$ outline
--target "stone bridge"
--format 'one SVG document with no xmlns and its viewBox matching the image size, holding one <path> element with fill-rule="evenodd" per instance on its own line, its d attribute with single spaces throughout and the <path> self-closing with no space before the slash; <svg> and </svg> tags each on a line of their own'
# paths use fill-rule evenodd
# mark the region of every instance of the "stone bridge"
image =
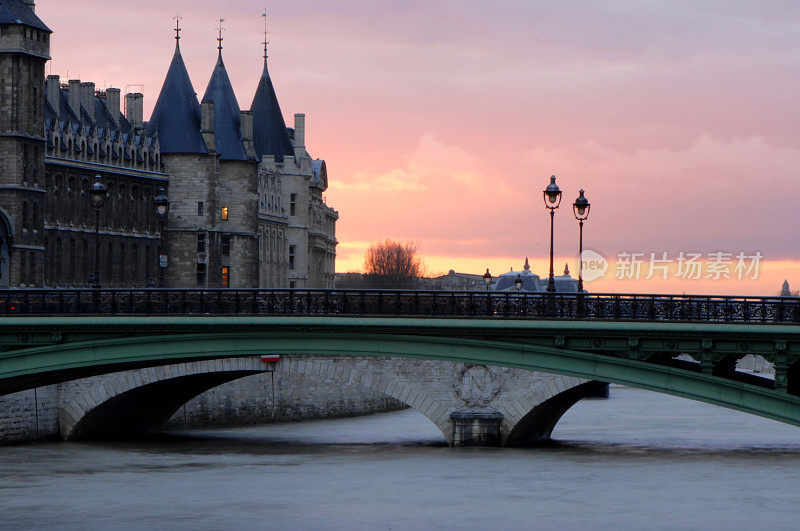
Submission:
<svg viewBox="0 0 800 531">
<path fill-rule="evenodd" d="M 334 381 L 347 381 L 385 393 L 420 410 L 454 443 L 523 444 L 548 437 L 560 415 L 590 390 L 590 381 L 618 383 L 722 406 L 800 426 L 800 326 L 792 323 L 619 321 L 563 319 L 361 317 L 343 316 L 74 316 L 4 316 L 0 329 L 0 395 L 95 377 L 99 383 L 83 399 L 77 390 L 70 410 L 64 414 L 65 437 L 90 437 L 104 430 L 108 433 L 138 432 L 165 419 L 193 395 L 226 381 L 267 369 L 254 364 L 260 355 L 280 355 L 283 370 Z M 758 355 L 771 365 L 774 379 L 736 370 L 741 359 Z M 116 382 L 110 374 L 141 370 L 142 384 Z M 242 365 L 225 367 L 225 359 L 250 359 Z M 190 373 L 180 373 L 189 363 L 200 363 Z M 144 404 L 143 411 L 133 411 L 133 404 Z"/>
</svg>

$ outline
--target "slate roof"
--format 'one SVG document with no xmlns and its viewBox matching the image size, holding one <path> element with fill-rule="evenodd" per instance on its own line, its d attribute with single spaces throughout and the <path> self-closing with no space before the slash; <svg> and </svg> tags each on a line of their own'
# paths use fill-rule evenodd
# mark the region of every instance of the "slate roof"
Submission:
<svg viewBox="0 0 800 531">
<path fill-rule="evenodd" d="M 242 140 L 240 127 L 241 123 L 240 109 L 222 58 L 220 53 L 202 101 L 214 101 L 214 121 L 215 143 L 216 149 L 220 156 L 220 160 L 232 160 L 243 161 L 248 160 Z"/>
<path fill-rule="evenodd" d="M 69 89 L 61 88 L 59 92 L 59 109 L 57 110 L 52 107 L 49 100 L 45 100 L 45 120 L 49 122 L 56 121 L 60 122 L 58 127 L 63 128 L 68 121 L 76 132 L 83 125 L 96 127 L 100 131 L 111 132 L 119 130 L 124 133 L 128 133 L 132 127 L 124 115 L 120 114 L 116 122 L 112 116 L 103 98 L 94 95 L 94 104 L 95 108 L 94 121 L 91 120 L 85 108 L 81 104 L 81 119 L 75 114 L 69 104 Z"/>
<path fill-rule="evenodd" d="M 52 32 L 35 14 L 31 9 L 22 2 L 15 0 L 0 0 L 0 24 L 19 25 L 25 25 L 51 33 Z"/>
<path fill-rule="evenodd" d="M 207 148 L 200 132 L 201 126 L 200 106 L 180 52 L 179 46 L 176 41 L 176 49 L 159 96 L 147 127 L 148 135 L 158 134 L 162 154 L 167 153 L 208 153 Z"/>
<path fill-rule="evenodd" d="M 269 75 L 266 58 L 263 71 L 251 107 L 254 117 L 253 137 L 256 154 L 259 160 L 265 155 L 273 155 L 277 162 L 282 162 L 285 156 L 293 156 L 294 152 L 287 131 L 274 88 Z"/>
</svg>

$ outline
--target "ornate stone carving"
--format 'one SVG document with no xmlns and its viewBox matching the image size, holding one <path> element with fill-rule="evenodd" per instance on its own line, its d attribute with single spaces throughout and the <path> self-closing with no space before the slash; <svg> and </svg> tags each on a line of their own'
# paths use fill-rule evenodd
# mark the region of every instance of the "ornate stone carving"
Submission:
<svg viewBox="0 0 800 531">
<path fill-rule="evenodd" d="M 453 386 L 456 393 L 467 406 L 474 407 L 486 407 L 500 391 L 502 387 L 502 380 L 499 371 L 496 367 L 488 367 L 480 365 L 465 364 L 461 370 L 457 370 L 456 378 L 454 379 Z"/>
</svg>

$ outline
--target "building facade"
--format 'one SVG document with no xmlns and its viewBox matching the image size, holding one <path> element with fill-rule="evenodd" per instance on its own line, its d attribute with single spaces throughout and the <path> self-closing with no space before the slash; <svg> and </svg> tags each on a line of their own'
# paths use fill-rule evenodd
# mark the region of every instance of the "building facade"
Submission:
<svg viewBox="0 0 800 531">
<path fill-rule="evenodd" d="M 125 94 L 123 112 L 120 89 L 97 90 L 95 83 L 70 80 L 63 84 L 58 76 L 43 76 L 52 31 L 35 14 L 33 1 L 4 0 L 0 4 L 0 287 L 88 287 L 97 262 L 100 283 L 105 287 L 153 286 L 163 277 L 165 287 L 296 288 L 334 287 L 337 212 L 324 203 L 327 175 L 325 161 L 310 157 L 305 144 L 305 115 L 296 114 L 294 128 L 287 128 L 269 75 L 265 48 L 262 75 L 250 109 L 241 111 L 223 62 L 221 40 L 216 64 L 202 100 L 198 101 L 181 54 L 177 35 L 175 51 L 150 120 L 143 120 L 143 94 Z M 89 189 L 98 177 L 108 190 L 102 208 L 94 209 L 89 200 Z M 166 221 L 157 219 L 154 199 L 162 187 L 171 201 Z"/>
</svg>

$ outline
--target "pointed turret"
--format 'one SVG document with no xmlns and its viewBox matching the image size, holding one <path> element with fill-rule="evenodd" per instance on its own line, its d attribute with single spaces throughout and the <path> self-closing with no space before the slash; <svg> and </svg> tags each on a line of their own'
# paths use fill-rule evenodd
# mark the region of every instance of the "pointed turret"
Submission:
<svg viewBox="0 0 800 531">
<path fill-rule="evenodd" d="M 294 151 L 288 135 L 276 94 L 272 84 L 268 70 L 267 59 L 265 49 L 264 68 L 251 107 L 254 117 L 253 137 L 256 154 L 259 160 L 264 156 L 274 156 L 277 163 L 282 161 L 285 156 L 294 156 Z"/>
<path fill-rule="evenodd" d="M 241 114 L 239 106 L 223 61 L 220 49 L 217 62 L 202 101 L 214 101 L 214 128 L 216 149 L 220 156 L 220 160 L 236 160 L 243 161 L 248 160 L 242 140 L 241 131 Z"/>
<path fill-rule="evenodd" d="M 162 154 L 189 153 L 207 153 L 208 151 L 200 133 L 200 108 L 196 95 L 180 52 L 178 36 L 176 38 L 176 45 L 175 52 L 159 96 L 147 127 L 148 134 L 158 133 Z"/>
</svg>

